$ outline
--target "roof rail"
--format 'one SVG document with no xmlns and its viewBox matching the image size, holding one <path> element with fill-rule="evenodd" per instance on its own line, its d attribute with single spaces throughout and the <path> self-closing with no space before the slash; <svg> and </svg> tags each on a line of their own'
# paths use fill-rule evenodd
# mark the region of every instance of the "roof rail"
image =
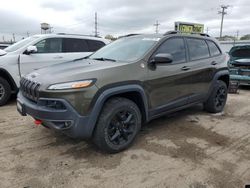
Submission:
<svg viewBox="0 0 250 188">
<path fill-rule="evenodd" d="M 87 35 L 77 34 L 63 33 L 55 33 L 58 35 L 67 35 L 80 36 L 92 37 L 101 38 L 100 36 Z"/>
<path fill-rule="evenodd" d="M 164 36 L 174 34 L 185 34 L 184 32 L 178 31 L 169 31 L 165 33 Z M 198 35 L 208 37 L 209 37 L 211 36 L 205 33 L 204 33 L 190 32 L 192 33 L 187 33 L 187 34 Z"/>
<path fill-rule="evenodd" d="M 169 31 L 165 33 L 164 32 L 164 36 L 172 34 L 181 34 L 181 32 L 179 31 Z"/>
</svg>

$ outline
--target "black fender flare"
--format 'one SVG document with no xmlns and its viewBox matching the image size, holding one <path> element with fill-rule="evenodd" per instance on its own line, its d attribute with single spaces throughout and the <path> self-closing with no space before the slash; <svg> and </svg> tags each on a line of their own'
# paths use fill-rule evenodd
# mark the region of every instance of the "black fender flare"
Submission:
<svg viewBox="0 0 250 188">
<path fill-rule="evenodd" d="M 214 86 L 217 80 L 222 76 L 229 76 L 229 70 L 227 69 L 223 69 L 225 70 L 221 70 L 217 72 L 216 72 L 214 76 L 210 87 L 207 95 L 206 100 L 208 99 L 212 92 Z"/>
<path fill-rule="evenodd" d="M 89 125 L 89 130 L 91 134 L 91 136 L 93 132 L 100 113 L 107 99 L 113 96 L 124 93 L 131 92 L 135 92 L 139 93 L 142 98 L 142 99 L 144 106 L 144 110 L 146 121 L 148 121 L 148 102 L 145 91 L 144 90 L 141 85 L 135 84 L 128 84 L 130 85 L 125 85 L 113 87 L 103 90 L 98 96 L 98 98 L 96 99 L 89 116 L 88 127 Z"/>
</svg>

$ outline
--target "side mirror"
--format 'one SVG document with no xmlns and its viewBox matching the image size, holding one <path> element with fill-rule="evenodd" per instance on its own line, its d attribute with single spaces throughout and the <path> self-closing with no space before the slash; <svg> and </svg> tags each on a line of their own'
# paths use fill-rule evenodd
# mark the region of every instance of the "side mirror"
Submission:
<svg viewBox="0 0 250 188">
<path fill-rule="evenodd" d="M 167 53 L 158 53 L 160 54 L 156 54 L 153 59 L 152 62 L 156 64 L 169 63 L 173 62 L 173 56 L 171 54 Z"/>
<path fill-rule="evenodd" d="M 35 46 L 28 46 L 25 52 L 25 54 L 30 55 L 28 54 L 35 53 L 37 52 L 37 47 Z"/>
</svg>

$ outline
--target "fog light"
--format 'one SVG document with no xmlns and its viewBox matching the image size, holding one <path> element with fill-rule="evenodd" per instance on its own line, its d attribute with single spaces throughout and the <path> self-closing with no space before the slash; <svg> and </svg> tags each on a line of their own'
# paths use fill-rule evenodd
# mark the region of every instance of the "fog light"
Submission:
<svg viewBox="0 0 250 188">
<path fill-rule="evenodd" d="M 64 128 L 69 128 L 71 126 L 72 122 L 68 121 L 64 123 Z"/>
<path fill-rule="evenodd" d="M 73 123 L 72 121 L 65 121 L 61 122 L 53 122 L 57 128 L 57 129 L 61 130 L 59 129 L 67 129 L 71 127 Z"/>
</svg>

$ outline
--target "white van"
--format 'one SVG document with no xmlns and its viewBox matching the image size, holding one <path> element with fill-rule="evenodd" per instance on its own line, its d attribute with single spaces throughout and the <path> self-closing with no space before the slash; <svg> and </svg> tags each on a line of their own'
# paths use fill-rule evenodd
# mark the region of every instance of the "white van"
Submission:
<svg viewBox="0 0 250 188">
<path fill-rule="evenodd" d="M 4 105 L 9 99 L 11 94 L 17 92 L 19 87 L 19 82 L 21 77 L 31 72 L 44 67 L 85 57 L 96 51 L 102 47 L 109 43 L 109 41 L 101 38 L 88 36 L 78 35 L 66 34 L 60 33 L 62 34 L 51 34 L 35 35 L 22 40 L 0 51 L 0 106 Z"/>
</svg>

